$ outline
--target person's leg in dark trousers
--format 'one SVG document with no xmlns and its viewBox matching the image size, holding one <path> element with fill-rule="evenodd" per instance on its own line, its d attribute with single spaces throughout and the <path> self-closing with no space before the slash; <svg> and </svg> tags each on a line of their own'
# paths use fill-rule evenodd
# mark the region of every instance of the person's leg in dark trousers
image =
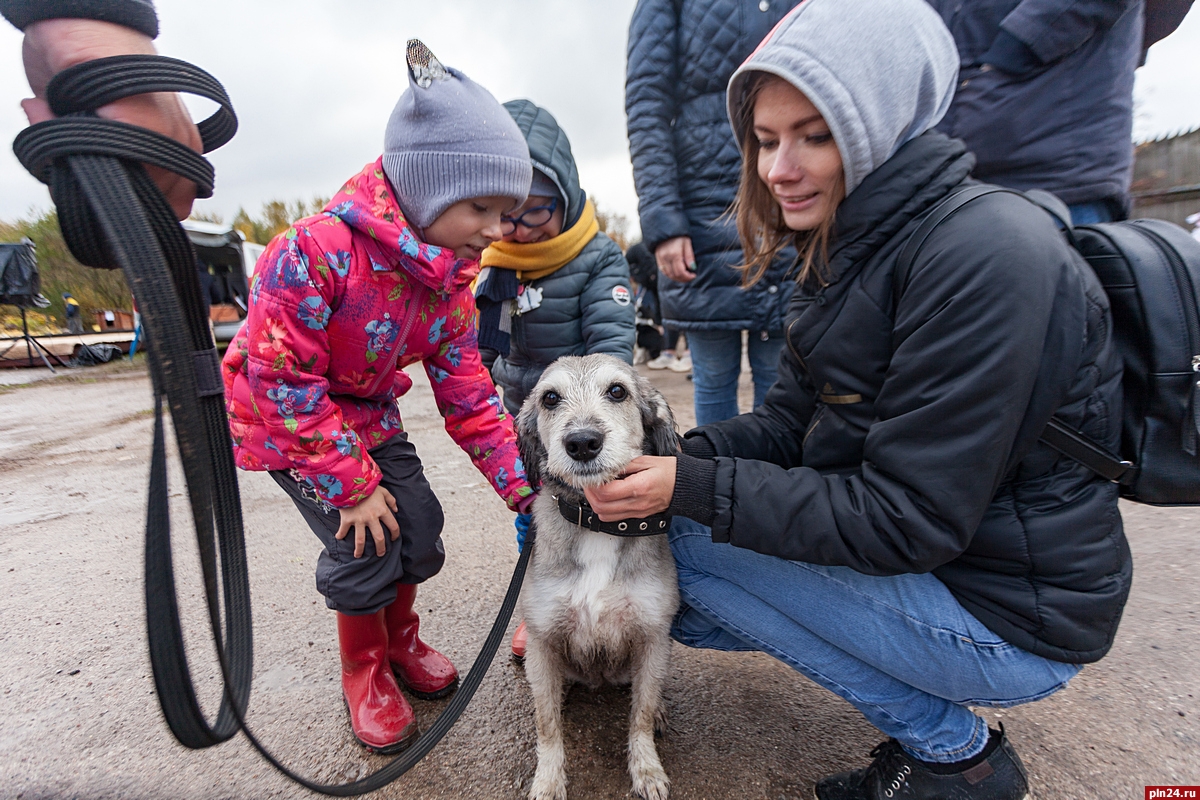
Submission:
<svg viewBox="0 0 1200 800">
<path fill-rule="evenodd" d="M 442 509 L 425 478 L 414 448 L 401 433 L 369 452 L 383 474 L 381 485 L 393 495 L 398 507 L 399 540 L 387 543 L 384 553 L 378 555 L 372 537 L 367 536 L 362 557 L 354 558 L 354 536 L 336 539 L 341 520 L 339 510 L 320 499 L 311 482 L 294 471 L 277 471 L 270 474 L 288 494 L 325 547 L 318 559 L 315 582 L 328 607 L 336 611 L 343 668 L 343 686 L 355 734 L 363 744 L 378 752 L 396 752 L 411 743 L 417 735 L 415 716 L 397 686 L 393 670 L 422 697 L 449 693 L 457 683 L 457 673 L 450 661 L 417 639 L 417 618 L 412 609 L 417 584 L 438 573 L 445 559 L 440 534 L 444 520 Z"/>
<path fill-rule="evenodd" d="M 669 327 L 664 327 L 663 342 L 663 350 L 677 351 L 678 345 L 682 332 L 679 330 Z"/>
<path fill-rule="evenodd" d="M 396 515 L 401 531 L 402 554 L 405 576 L 396 583 L 395 602 L 386 607 L 385 614 L 389 638 L 389 658 L 398 678 L 415 695 L 423 699 L 435 699 L 451 693 L 458 685 L 458 672 L 448 658 L 427 645 L 418 637 L 419 618 L 414 608 L 417 585 L 441 570 L 445 556 L 440 533 L 445 522 L 442 508 L 424 476 L 423 469 L 415 449 L 401 433 L 375 451 L 371 451 L 384 476 L 382 483 L 394 495 L 399 510 Z"/>
</svg>

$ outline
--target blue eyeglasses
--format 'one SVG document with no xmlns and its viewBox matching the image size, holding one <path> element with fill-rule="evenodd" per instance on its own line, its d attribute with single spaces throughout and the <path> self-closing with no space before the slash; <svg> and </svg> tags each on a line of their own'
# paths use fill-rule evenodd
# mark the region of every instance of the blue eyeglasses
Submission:
<svg viewBox="0 0 1200 800">
<path fill-rule="evenodd" d="M 512 235 L 515 231 L 518 225 L 531 229 L 539 227 L 549 222 L 557 207 L 557 198 L 553 198 L 549 204 L 532 208 L 526 211 L 516 218 L 501 215 L 501 229 L 504 236 Z"/>
</svg>

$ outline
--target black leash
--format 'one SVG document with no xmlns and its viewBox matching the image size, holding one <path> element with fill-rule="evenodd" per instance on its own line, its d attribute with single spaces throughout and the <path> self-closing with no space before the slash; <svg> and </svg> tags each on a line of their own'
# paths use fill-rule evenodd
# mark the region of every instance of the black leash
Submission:
<svg viewBox="0 0 1200 800">
<path fill-rule="evenodd" d="M 47 87 L 47 100 L 58 118 L 32 126 L 18 134 L 13 149 L 23 165 L 50 188 L 65 240 L 77 259 L 93 268 L 121 268 L 141 308 L 155 401 L 155 423 L 147 511 L 145 572 L 148 639 L 158 698 L 172 734 L 188 748 L 205 748 L 225 741 L 241 730 L 264 758 L 287 777 L 315 792 L 340 797 L 372 792 L 394 781 L 422 759 L 452 727 L 480 685 L 499 646 L 517 600 L 536 534 L 532 527 L 497 617 L 478 657 L 447 707 L 409 749 L 364 779 L 344 784 L 318 784 L 294 773 L 272 756 L 245 725 L 253 668 L 250 596 L 240 500 L 224 405 L 220 360 L 203 313 L 193 248 L 164 197 L 141 165 L 149 162 L 195 182 L 199 199 L 212 196 L 214 172 L 208 160 L 168 137 L 132 125 L 96 117 L 93 110 L 123 97 L 151 92 L 187 92 L 216 101 L 219 110 L 198 125 L 205 154 L 231 140 L 238 121 L 224 89 L 211 75 L 185 62 L 158 56 L 120 56 L 86 62 L 57 74 Z M 170 539 L 165 438 L 161 405 L 169 403 L 195 527 L 210 622 L 225 689 L 216 721 L 210 725 L 198 703 L 186 657 L 176 597 Z"/>
</svg>

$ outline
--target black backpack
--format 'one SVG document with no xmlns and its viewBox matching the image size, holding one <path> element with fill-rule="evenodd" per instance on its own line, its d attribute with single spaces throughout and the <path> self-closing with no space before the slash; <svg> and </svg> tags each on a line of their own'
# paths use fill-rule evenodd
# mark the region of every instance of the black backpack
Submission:
<svg viewBox="0 0 1200 800">
<path fill-rule="evenodd" d="M 1067 207 L 1056 196 L 1044 191 L 1021 192 L 983 184 L 972 184 L 952 193 L 934 208 L 906 243 L 898 259 L 893 286 L 898 301 L 917 253 L 934 228 L 964 205 L 987 194 L 1005 191 L 1025 198 L 1053 214 L 1072 245 L 1095 271 L 1109 298 L 1114 324 L 1114 341 L 1124 363 L 1121 452 L 1119 456 L 1053 417 L 1042 434 L 1041 441 L 1119 485 L 1123 498 L 1154 505 L 1200 505 L 1200 460 L 1197 449 L 1200 425 L 1200 244 L 1179 226 L 1161 220 L 1147 219 L 1072 227 Z"/>
</svg>

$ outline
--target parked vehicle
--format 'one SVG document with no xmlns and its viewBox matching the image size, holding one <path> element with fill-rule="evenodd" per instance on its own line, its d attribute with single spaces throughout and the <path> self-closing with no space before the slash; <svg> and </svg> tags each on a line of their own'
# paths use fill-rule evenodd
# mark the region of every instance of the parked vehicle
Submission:
<svg viewBox="0 0 1200 800">
<path fill-rule="evenodd" d="M 252 274 L 257 259 L 265 249 L 263 245 L 247 242 L 243 234 L 230 226 L 188 219 L 181 223 L 196 250 L 202 290 L 206 293 L 215 340 L 219 346 L 224 346 L 233 339 L 246 316 L 248 292 L 248 276 Z"/>
</svg>

